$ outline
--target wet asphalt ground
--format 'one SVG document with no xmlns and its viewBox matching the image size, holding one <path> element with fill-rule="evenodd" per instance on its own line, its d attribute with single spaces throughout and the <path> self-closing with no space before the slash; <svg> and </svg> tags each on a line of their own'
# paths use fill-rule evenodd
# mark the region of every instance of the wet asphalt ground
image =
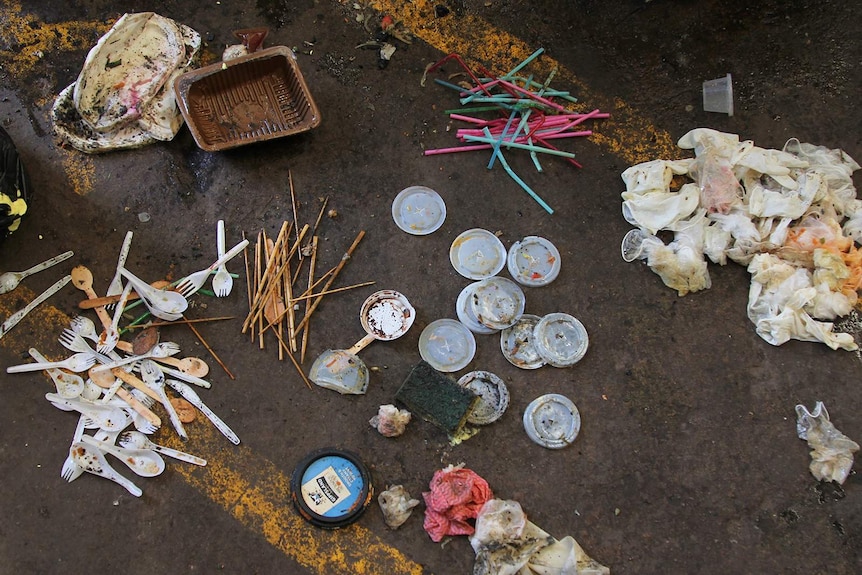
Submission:
<svg viewBox="0 0 862 575">
<path fill-rule="evenodd" d="M 0 249 L 0 269 L 20 270 L 69 249 L 74 259 L 32 277 L 0 301 L 8 316 L 77 264 L 92 270 L 97 293 L 106 290 L 126 231 L 135 232 L 127 266 L 145 279 L 175 279 L 213 263 L 217 219 L 226 221 L 228 246 L 263 230 L 272 238 L 294 215 L 288 181 L 293 180 L 298 222 L 314 224 L 324 198 L 331 213 L 319 222 L 318 270 L 334 268 L 360 231 L 366 233 L 332 287 L 375 281 L 374 285 L 328 296 L 314 313 L 304 370 L 325 349 L 349 347 L 364 335 L 357 313 L 366 296 L 379 289 L 398 289 L 415 305 L 417 319 L 405 337 L 369 345 L 360 356 L 373 369 L 366 395 L 348 396 L 306 386 L 270 337 L 263 350 L 240 329 L 249 307 L 242 259 L 229 265 L 239 276 L 229 298 L 197 297 L 188 317 L 234 316 L 199 326 L 201 335 L 233 375 L 232 379 L 188 328 L 164 326 L 160 337 L 209 362 L 212 387 L 199 395 L 243 440 L 235 447 L 203 420 L 189 426 L 190 441 L 181 444 L 167 423 L 153 439 L 208 458 L 206 469 L 168 460 L 164 474 L 147 480 L 115 466 L 144 490 L 141 499 L 89 474 L 67 484 L 59 475 L 77 419 L 44 401 L 53 384 L 41 373 L 4 375 L 0 419 L 0 468 L 6 489 L 0 527 L 0 572 L 257 573 L 471 573 L 474 554 L 464 536 L 436 545 L 422 529 L 422 505 L 398 531 L 388 530 L 375 502 L 351 528 L 325 533 L 297 518 L 286 481 L 304 455 L 325 445 L 352 450 L 370 467 L 376 491 L 398 483 L 419 499 L 436 469 L 462 462 L 486 479 L 497 497 L 519 501 L 533 522 L 559 539 L 569 535 L 613 573 L 859 573 L 862 569 L 860 476 L 854 471 L 843 486 L 817 483 L 808 470 L 808 448 L 796 435 L 794 405 L 824 401 L 837 428 L 857 442 L 862 438 L 859 355 L 799 341 L 774 348 L 758 337 L 745 313 L 750 275 L 739 265 L 711 266 L 712 288 L 680 298 L 643 264 L 622 262 L 618 245 L 630 227 L 620 215 L 621 172 L 635 162 L 688 154 L 672 145 L 695 126 L 735 133 L 765 148 L 781 148 L 791 136 L 861 157 L 859 11 L 849 2 L 634 2 L 407 2 L 265 1 L 253 2 L 148 2 L 2 3 L 0 120 L 17 144 L 34 192 L 30 213 Z M 292 47 L 322 116 L 321 125 L 309 133 L 217 153 L 201 151 L 186 128 L 172 142 L 91 157 L 55 145 L 47 115 L 54 97 L 76 78 L 88 50 L 122 12 L 154 10 L 202 33 L 205 62 L 217 61 L 236 28 L 268 26 L 267 44 Z M 505 380 L 512 398 L 503 418 L 458 446 L 427 421 L 413 421 L 399 439 L 385 439 L 367 424 L 379 405 L 389 403 L 417 361 L 419 334 L 434 319 L 455 317 L 455 299 L 468 282 L 449 263 L 449 247 L 458 233 L 477 227 L 496 232 L 506 247 L 529 234 L 549 238 L 561 250 L 561 274 L 550 286 L 525 289 L 527 313 L 570 312 L 585 324 L 591 342 L 585 358 L 569 369 L 520 370 L 504 360 L 497 335 L 477 335 L 477 355 L 465 370 L 489 370 Z M 499 74 L 539 47 L 561 67 L 553 86 L 579 95 L 583 111 L 600 108 L 612 118 L 590 124 L 596 135 L 567 144 L 584 168 L 549 160 L 537 174 L 528 155 L 507 154 L 512 167 L 555 209 L 550 216 L 500 169 L 487 170 L 486 153 L 422 156 L 423 149 L 453 146 L 456 125 L 443 112 L 459 106 L 454 93 L 431 81 L 460 71 L 450 63 L 421 81 L 425 67 L 452 51 Z M 0 340 L 3 366 L 27 362 L 30 346 L 53 358 L 66 354 L 56 341 L 84 295 L 69 285 Z M 546 450 L 529 440 L 520 421 L 529 402 L 546 393 L 563 393 L 577 404 L 583 424 L 575 443 L 561 450 Z M 443 227 L 427 237 L 404 234 L 391 219 L 394 195 L 411 184 L 435 188 L 447 205 Z M 418 36 L 380 67 L 376 50 L 357 47 L 374 39 L 381 13 L 390 13 Z M 728 73 L 734 75 L 735 115 L 703 112 L 700 83 Z"/>
</svg>

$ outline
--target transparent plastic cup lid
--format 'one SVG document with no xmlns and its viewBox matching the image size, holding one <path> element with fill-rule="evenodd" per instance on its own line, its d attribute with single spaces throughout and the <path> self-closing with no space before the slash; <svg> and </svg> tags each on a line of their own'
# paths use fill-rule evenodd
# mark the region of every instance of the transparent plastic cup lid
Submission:
<svg viewBox="0 0 862 575">
<path fill-rule="evenodd" d="M 525 296 L 523 290 L 513 281 L 503 277 L 495 276 L 478 282 L 474 287 L 469 301 L 473 315 L 479 323 L 494 330 L 502 330 L 515 324 L 524 312 L 525 306 Z"/>
<path fill-rule="evenodd" d="M 465 368 L 472 360 L 476 351 L 476 343 L 472 332 L 463 324 L 457 320 L 445 318 L 437 320 L 429 324 L 422 332 L 419 339 L 419 349 L 421 357 L 436 370 L 443 372 L 453 372 Z"/>
<path fill-rule="evenodd" d="M 312 365 L 309 374 L 309 379 L 319 386 L 337 391 L 343 394 L 365 394 L 369 381 L 369 373 L 366 365 L 359 357 L 345 350 L 327 350 L 320 355 Z"/>
<path fill-rule="evenodd" d="M 479 334 L 491 334 L 496 332 L 497 330 L 487 327 L 478 322 L 473 313 L 470 301 L 472 297 L 473 288 L 475 287 L 477 282 L 474 282 L 465 287 L 460 293 L 456 302 L 456 311 L 458 319 L 474 333 Z"/>
<path fill-rule="evenodd" d="M 558 275 L 561 267 L 560 254 L 556 247 L 547 239 L 537 236 L 528 236 L 514 243 L 509 249 L 507 261 L 508 271 L 517 282 L 523 285 L 535 287 L 544 286 L 552 282 Z"/>
<path fill-rule="evenodd" d="M 534 346 L 539 355 L 549 364 L 555 367 L 570 367 L 582 359 L 586 352 L 589 344 L 588 334 L 582 323 L 571 315 L 563 313 L 553 313 L 545 316 L 537 323 L 534 329 Z"/>
<path fill-rule="evenodd" d="M 501 241 L 492 232 L 482 229 L 476 228 L 465 231 L 454 240 L 450 248 L 450 261 L 457 272 L 468 279 L 479 280 L 493 276 L 500 272 L 505 264 L 507 252 Z"/>
<path fill-rule="evenodd" d="M 573 442 L 580 431 L 581 423 L 579 411 L 573 402 L 565 396 L 557 394 L 547 394 L 537 398 L 528 405 L 524 413 L 523 422 L 526 433 L 535 443 L 550 449 L 559 449 L 565 447 Z"/>
<path fill-rule="evenodd" d="M 509 392 L 503 380 L 495 374 L 485 371 L 473 371 L 461 377 L 457 382 L 460 386 L 473 392 L 479 398 L 467 417 L 467 421 L 475 425 L 485 425 L 497 421 L 507 409 L 509 402 Z"/>
<path fill-rule="evenodd" d="M 516 324 L 501 331 L 501 349 L 504 356 L 512 365 L 524 369 L 532 370 L 543 366 L 546 362 L 536 350 L 533 343 L 534 331 L 535 326 L 541 318 L 531 314 L 523 314 Z"/>
<path fill-rule="evenodd" d="M 424 186 L 411 186 L 401 191 L 396 197 L 392 205 L 392 217 L 398 227 L 402 230 L 413 235 L 428 235 L 439 229 L 442 225 L 446 216 L 446 207 L 444 202 L 437 192 Z"/>
</svg>

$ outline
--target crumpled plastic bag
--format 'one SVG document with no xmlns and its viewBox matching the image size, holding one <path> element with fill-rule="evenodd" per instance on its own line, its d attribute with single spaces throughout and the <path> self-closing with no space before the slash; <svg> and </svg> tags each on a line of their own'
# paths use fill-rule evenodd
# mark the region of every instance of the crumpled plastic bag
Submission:
<svg viewBox="0 0 862 575">
<path fill-rule="evenodd" d="M 476 473 L 462 465 L 455 466 L 450 465 L 443 469 L 436 471 L 429 484 L 430 492 L 422 492 L 426 507 L 425 513 L 424 528 L 434 542 L 438 542 L 448 535 L 470 535 L 475 531 L 471 521 L 476 518 L 481 508 L 493 495 L 488 483 Z"/>
<path fill-rule="evenodd" d="M 711 287 L 707 260 L 724 266 L 728 259 L 747 267 L 752 276 L 747 313 L 761 337 L 776 346 L 789 340 L 820 341 L 835 349 L 854 350 L 858 347 L 851 334 L 835 333 L 829 321 L 847 315 L 857 303 L 862 285 L 862 251 L 855 247 L 856 239 L 862 244 L 862 200 L 857 199 L 852 175 L 860 166 L 844 152 L 789 139 L 782 150 L 763 149 L 738 136 L 707 128 L 694 128 L 677 141 L 681 149 L 694 150 L 695 158 L 685 161 L 654 160 L 633 166 L 622 172 L 627 191 L 622 193 L 622 216 L 636 228 L 623 237 L 622 254 L 625 261 L 645 260 L 652 271 L 681 296 Z M 698 186 L 699 208 L 691 209 L 691 197 L 682 191 Z M 674 193 L 669 186 L 681 176 L 690 178 L 695 184 L 685 183 Z M 658 236 L 660 232 L 674 231 L 674 240 L 666 245 Z"/>
<path fill-rule="evenodd" d="M 407 410 L 400 410 L 395 406 L 391 404 L 379 406 L 378 413 L 369 420 L 369 424 L 377 429 L 380 434 L 386 437 L 397 437 L 404 433 L 407 425 L 411 419 L 411 413 Z"/>
<path fill-rule="evenodd" d="M 845 482 L 853 465 L 854 459 L 853 454 L 860 449 L 859 444 L 851 440 L 835 428 L 823 403 L 818 400 L 813 411 L 809 412 L 804 405 L 796 405 L 797 421 L 797 434 L 800 439 L 806 440 L 811 450 L 811 462 L 809 468 L 813 476 L 820 481 L 834 481 L 840 484 Z"/>
<path fill-rule="evenodd" d="M 832 323 L 817 321 L 806 311 L 806 307 L 814 306 L 819 294 L 817 288 L 813 287 L 810 272 L 803 268 L 797 268 L 770 254 L 759 254 L 753 258 L 748 268 L 751 278 L 747 311 L 749 319 L 754 323 L 758 335 L 774 346 L 780 345 L 792 338 L 804 341 L 821 341 L 833 349 L 854 350 L 858 348 L 851 334 L 834 332 Z"/>
<path fill-rule="evenodd" d="M 528 520 L 519 503 L 515 501 L 491 499 L 483 506 L 477 518 L 475 534 L 469 539 L 476 554 L 473 575 L 609 575 L 610 570 L 589 557 L 570 535 L 559 541 Z"/>
<path fill-rule="evenodd" d="M 412 513 L 413 508 L 419 505 L 420 501 L 412 498 L 402 485 L 394 485 L 381 492 L 378 497 L 378 503 L 383 513 L 385 522 L 390 528 L 395 529 L 399 528 L 409 517 Z"/>
</svg>

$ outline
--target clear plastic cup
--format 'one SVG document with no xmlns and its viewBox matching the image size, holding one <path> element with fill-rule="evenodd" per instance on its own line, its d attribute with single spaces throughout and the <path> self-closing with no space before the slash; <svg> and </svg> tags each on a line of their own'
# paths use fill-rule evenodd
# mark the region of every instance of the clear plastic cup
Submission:
<svg viewBox="0 0 862 575">
<path fill-rule="evenodd" d="M 733 99 L 732 78 L 729 72 L 725 77 L 703 82 L 703 105 L 704 111 L 711 112 L 725 113 L 729 116 L 733 116 Z"/>
</svg>

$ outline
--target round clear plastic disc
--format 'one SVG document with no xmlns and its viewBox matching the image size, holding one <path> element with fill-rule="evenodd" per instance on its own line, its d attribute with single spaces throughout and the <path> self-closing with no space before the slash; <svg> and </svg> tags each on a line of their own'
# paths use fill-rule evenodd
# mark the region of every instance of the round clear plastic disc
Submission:
<svg viewBox="0 0 862 575">
<path fill-rule="evenodd" d="M 517 282 L 523 285 L 537 287 L 549 284 L 557 277 L 560 271 L 561 264 L 559 250 L 548 240 L 538 236 L 528 236 L 510 246 L 507 261 L 508 271 Z"/>
<path fill-rule="evenodd" d="M 473 371 L 461 377 L 457 384 L 471 391 L 480 398 L 467 417 L 467 421 L 475 425 L 486 425 L 498 420 L 503 414 L 509 405 L 509 392 L 503 380 L 496 375 L 486 371 Z"/>
<path fill-rule="evenodd" d="M 413 235 L 424 235 L 431 234 L 442 226 L 446 216 L 446 207 L 444 202 L 437 192 L 424 186 L 411 186 L 401 191 L 396 197 L 392 205 L 392 217 L 398 227 L 402 230 Z"/>
<path fill-rule="evenodd" d="M 472 313 L 479 323 L 494 330 L 502 330 L 515 324 L 524 312 L 525 306 L 525 296 L 518 284 L 504 277 L 495 276 L 478 282 L 473 289 L 469 301 Z"/>
<path fill-rule="evenodd" d="M 471 301 L 473 289 L 478 282 L 474 282 L 465 287 L 460 293 L 456 302 L 456 310 L 458 318 L 471 332 L 478 334 L 491 334 L 496 332 L 497 330 L 487 327 L 478 322 L 474 315 L 473 316 Z"/>
<path fill-rule="evenodd" d="M 539 397 L 532 401 L 527 407 L 524 414 L 523 421 L 525 430 L 532 441 L 549 449 L 560 449 L 572 443 L 580 432 L 581 422 L 579 411 L 573 402 L 565 396 L 557 394 L 548 394 Z"/>
<path fill-rule="evenodd" d="M 419 339 L 419 349 L 421 357 L 436 370 L 443 372 L 453 372 L 464 368 L 472 361 L 476 350 L 476 343 L 472 332 L 463 324 L 459 321 L 447 318 L 437 320 L 429 324 L 422 332 Z"/>
<path fill-rule="evenodd" d="M 505 265 L 506 257 L 506 250 L 499 238 L 487 230 L 475 228 L 465 231 L 454 240 L 450 248 L 450 261 L 457 272 L 468 279 L 479 280 L 493 276 L 500 272 Z"/>
<path fill-rule="evenodd" d="M 514 325 L 501 331 L 501 349 L 504 356 L 509 362 L 519 368 L 532 370 L 543 366 L 546 362 L 536 350 L 533 344 L 534 330 L 535 326 L 541 318 L 531 314 L 523 314 Z"/>
<path fill-rule="evenodd" d="M 588 334 L 582 323 L 571 315 L 563 313 L 552 313 L 543 317 L 535 326 L 533 344 L 540 356 L 549 364 L 555 367 L 570 367 L 582 359 L 586 352 L 589 344 Z"/>
</svg>

